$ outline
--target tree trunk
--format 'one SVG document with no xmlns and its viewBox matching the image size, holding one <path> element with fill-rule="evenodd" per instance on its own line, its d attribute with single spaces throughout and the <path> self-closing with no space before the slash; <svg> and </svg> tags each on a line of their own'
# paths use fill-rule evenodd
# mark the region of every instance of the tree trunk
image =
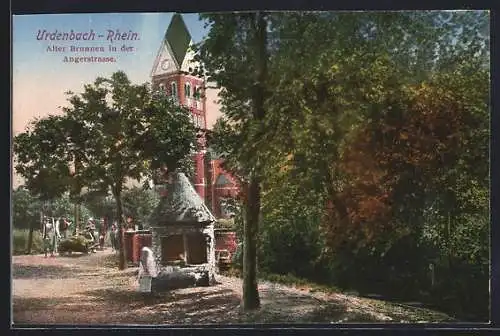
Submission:
<svg viewBox="0 0 500 336">
<path fill-rule="evenodd" d="M 260 167 L 254 167 L 255 169 L 250 178 L 248 189 L 244 227 L 244 244 L 243 267 L 243 310 L 249 310 L 258 309 L 260 306 L 260 301 L 257 280 L 257 250 L 258 228 L 260 216 Z M 255 37 L 256 65 L 256 82 L 252 99 L 253 107 L 253 119 L 257 121 L 264 119 L 265 114 L 264 104 L 265 100 L 265 86 L 267 74 L 267 23 L 264 13 L 258 12 L 255 16 Z"/>
<path fill-rule="evenodd" d="M 248 191 L 246 206 L 244 226 L 243 276 L 243 309 L 248 310 L 256 309 L 260 307 L 260 301 L 258 289 L 257 278 L 257 238 L 260 210 L 260 189 L 259 180 L 255 177 L 250 180 Z"/>
<path fill-rule="evenodd" d="M 77 235 L 78 233 L 79 214 L 79 210 L 78 208 L 79 206 L 77 202 L 75 202 L 74 205 L 74 225 L 72 229 L 74 235 Z"/>
<path fill-rule="evenodd" d="M 333 208 L 331 209 L 327 203 L 327 209 L 333 210 L 337 214 L 339 221 L 345 225 L 349 219 L 348 215 L 348 210 L 338 190 L 334 185 L 336 181 L 334 173 L 329 169 L 328 162 L 323 162 L 324 165 L 323 170 L 325 174 L 326 180 L 326 189 L 328 200 Z M 335 157 L 338 158 L 338 156 Z"/>
<path fill-rule="evenodd" d="M 33 237 L 34 227 L 34 223 L 31 222 L 30 225 L 29 229 L 28 244 L 27 249 L 27 253 L 29 256 L 32 252 Z M 43 222 L 43 214 L 44 213 L 40 212 L 40 220 L 42 224 Z"/>
<path fill-rule="evenodd" d="M 126 258 L 126 250 L 123 226 L 123 212 L 121 196 L 121 190 L 118 188 L 114 188 L 113 194 L 115 198 L 117 207 L 118 226 L 119 232 L 120 238 L 119 236 L 120 241 L 119 258 L 119 269 L 122 270 L 126 269 L 127 265 Z"/>
<path fill-rule="evenodd" d="M 338 218 L 340 221 L 345 223 L 348 219 L 348 211 L 343 201 L 336 192 L 335 194 L 330 194 L 330 200 L 336 211 L 338 216 Z"/>
<path fill-rule="evenodd" d="M 30 255 L 32 251 L 33 235 L 33 233 L 34 229 L 33 224 L 30 224 L 28 240 L 27 254 Z"/>
</svg>

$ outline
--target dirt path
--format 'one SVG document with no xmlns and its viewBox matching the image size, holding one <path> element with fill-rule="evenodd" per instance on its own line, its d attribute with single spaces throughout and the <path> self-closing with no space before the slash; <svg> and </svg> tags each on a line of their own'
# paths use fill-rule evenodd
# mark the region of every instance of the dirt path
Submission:
<svg viewBox="0 0 500 336">
<path fill-rule="evenodd" d="M 266 282 L 259 283 L 262 307 L 258 312 L 244 313 L 240 310 L 241 292 L 241 279 L 217 276 L 217 286 L 181 289 L 146 297 L 137 292 L 135 278 L 137 268 L 129 268 L 125 271 L 119 271 L 116 267 L 116 258 L 109 250 L 85 256 L 46 258 L 42 256 L 13 256 L 13 319 L 15 324 L 188 324 L 277 323 L 309 323 L 313 322 L 330 323 L 355 322 L 437 322 L 451 319 L 446 315 L 423 309 L 399 306 L 381 301 L 364 299 L 341 294 L 312 293 L 308 291 Z"/>
</svg>

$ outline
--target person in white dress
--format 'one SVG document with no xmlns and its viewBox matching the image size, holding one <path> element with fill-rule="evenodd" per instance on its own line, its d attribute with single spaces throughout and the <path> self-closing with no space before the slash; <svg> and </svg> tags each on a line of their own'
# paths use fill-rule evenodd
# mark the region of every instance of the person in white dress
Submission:
<svg viewBox="0 0 500 336">
<path fill-rule="evenodd" d="M 55 219 L 51 218 L 45 220 L 44 231 L 45 229 L 44 235 L 44 239 L 46 244 L 45 249 L 45 256 L 47 256 L 47 250 L 50 250 L 51 254 L 50 257 L 55 257 L 58 251 L 58 242 L 61 237 L 59 230 L 59 226 Z"/>
<path fill-rule="evenodd" d="M 43 229 L 43 240 L 45 257 L 47 257 L 48 252 L 51 248 L 51 237 L 52 225 L 47 217 L 44 217 L 43 220 L 42 231 Z"/>
<path fill-rule="evenodd" d="M 141 255 L 138 276 L 139 290 L 140 292 L 149 293 L 151 292 L 151 285 L 152 279 L 158 275 L 158 271 L 156 265 L 153 252 L 149 247 L 143 247 L 141 251 Z"/>
</svg>

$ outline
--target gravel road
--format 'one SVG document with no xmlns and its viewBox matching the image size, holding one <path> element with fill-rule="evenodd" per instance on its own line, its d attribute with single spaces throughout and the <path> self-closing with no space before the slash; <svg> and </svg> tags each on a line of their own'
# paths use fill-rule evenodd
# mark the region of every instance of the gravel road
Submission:
<svg viewBox="0 0 500 336">
<path fill-rule="evenodd" d="M 343 294 L 329 294 L 264 282 L 258 283 L 262 308 L 254 312 L 243 312 L 240 306 L 242 291 L 241 279 L 217 275 L 218 284 L 214 286 L 180 289 L 147 297 L 137 292 L 136 267 L 130 267 L 124 271 L 116 269 L 116 257 L 109 249 L 94 254 L 47 258 L 42 255 L 14 256 L 12 262 L 13 321 L 15 325 L 30 324 L 59 324 L 80 325 L 98 324 L 115 325 L 130 324 L 134 325 L 149 324 L 159 325 L 190 324 L 287 323 L 409 322 L 437 322 L 451 320 L 447 315 L 424 309 L 392 304 Z"/>
</svg>

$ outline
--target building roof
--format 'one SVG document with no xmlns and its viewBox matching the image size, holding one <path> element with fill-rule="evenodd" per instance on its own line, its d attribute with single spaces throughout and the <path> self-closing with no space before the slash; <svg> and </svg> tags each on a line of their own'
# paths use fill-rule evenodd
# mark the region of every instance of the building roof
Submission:
<svg viewBox="0 0 500 336">
<path fill-rule="evenodd" d="M 199 66 L 199 62 L 194 61 L 195 53 L 192 47 L 194 44 L 185 22 L 180 14 L 174 14 L 166 31 L 156 57 L 150 74 L 152 78 L 159 76 L 181 72 L 186 73 L 190 73 Z"/>
<path fill-rule="evenodd" d="M 149 226 L 154 227 L 167 225 L 186 224 L 207 224 L 215 221 L 215 218 L 197 193 L 185 174 L 181 173 L 171 173 L 169 176 L 169 182 L 166 188 L 166 196 L 162 197 L 157 207 L 154 211 L 149 222 Z"/>
<path fill-rule="evenodd" d="M 174 57 L 180 67 L 183 63 L 185 57 L 191 40 L 191 37 L 182 17 L 180 14 L 174 14 L 171 21 L 169 26 L 165 35 L 165 40 L 170 46 Z"/>
</svg>

